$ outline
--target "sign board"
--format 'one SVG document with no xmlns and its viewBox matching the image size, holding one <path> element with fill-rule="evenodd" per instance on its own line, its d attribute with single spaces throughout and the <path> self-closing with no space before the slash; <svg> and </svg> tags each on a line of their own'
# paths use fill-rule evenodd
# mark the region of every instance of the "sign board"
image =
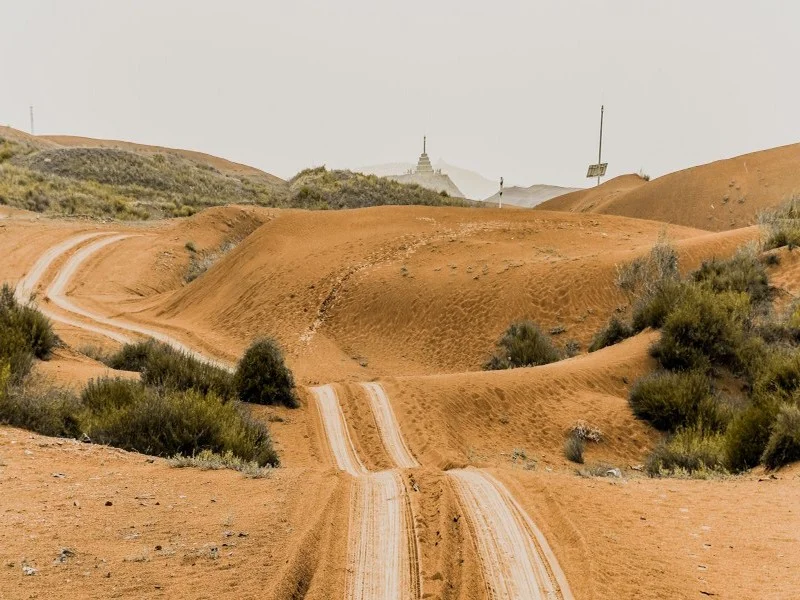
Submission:
<svg viewBox="0 0 800 600">
<path fill-rule="evenodd" d="M 598 164 L 589 165 L 587 174 L 587 178 L 600 177 L 605 176 L 608 164 L 609 163 L 602 163 Z"/>
</svg>

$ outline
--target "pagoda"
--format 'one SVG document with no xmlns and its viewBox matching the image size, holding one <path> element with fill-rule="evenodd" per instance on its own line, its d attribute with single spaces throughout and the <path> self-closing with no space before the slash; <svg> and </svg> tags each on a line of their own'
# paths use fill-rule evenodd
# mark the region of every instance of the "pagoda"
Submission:
<svg viewBox="0 0 800 600">
<path fill-rule="evenodd" d="M 417 166 L 416 173 L 421 174 L 433 174 L 434 172 L 431 162 L 426 152 L 426 135 L 423 138 L 423 153 L 420 155 Z"/>
</svg>

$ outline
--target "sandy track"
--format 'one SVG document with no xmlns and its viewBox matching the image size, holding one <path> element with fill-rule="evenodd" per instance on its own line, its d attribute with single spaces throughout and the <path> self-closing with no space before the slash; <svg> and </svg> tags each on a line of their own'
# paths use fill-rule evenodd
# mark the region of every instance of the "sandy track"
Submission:
<svg viewBox="0 0 800 600">
<path fill-rule="evenodd" d="M 329 445 L 337 467 L 355 477 L 350 516 L 350 536 L 348 546 L 348 570 L 346 598 L 357 600 L 413 600 L 421 596 L 418 553 L 409 499 L 402 479 L 397 471 L 367 472 L 353 445 L 335 389 L 331 384 L 312 388 Z M 396 435 L 402 445 L 402 440 L 398 430 Z"/>
<path fill-rule="evenodd" d="M 83 242 L 96 237 L 104 235 L 108 235 L 114 232 L 93 232 L 72 237 L 59 244 L 48 249 L 37 261 L 28 273 L 18 283 L 15 292 L 17 299 L 21 302 L 27 303 L 30 299 L 43 275 L 53 262 L 62 255 Z"/>
<path fill-rule="evenodd" d="M 316 387 L 310 388 L 315 397 L 330 449 L 333 455 L 337 468 L 356 477 L 368 472 L 357 455 L 352 443 L 335 389 L 330 384 Z"/>
<path fill-rule="evenodd" d="M 171 346 L 204 362 L 232 371 L 234 366 L 205 355 L 189 347 L 170 335 L 159 331 L 117 319 L 112 319 L 85 309 L 75 304 L 67 295 L 68 284 L 79 268 L 88 258 L 109 245 L 134 236 L 133 234 L 118 234 L 95 242 L 84 247 L 71 256 L 60 270 L 47 290 L 46 295 L 54 304 L 63 310 L 80 316 L 91 321 L 158 340 Z M 46 310 L 49 317 L 64 323 L 106 336 L 122 343 L 130 343 L 131 338 L 120 333 L 57 314 Z M 49 261 L 39 270 L 37 278 L 33 283 L 34 286 L 49 264 L 58 257 L 89 238 L 85 236 L 78 236 L 82 239 L 73 238 L 49 251 L 39 261 L 43 263 Z M 49 254 L 54 250 L 58 250 L 51 258 Z M 30 275 L 26 279 L 26 285 L 31 286 L 27 281 Z M 36 266 L 32 274 L 36 273 Z"/>
<path fill-rule="evenodd" d="M 383 471 L 362 476 L 357 479 L 355 495 L 357 499 L 351 506 L 351 534 L 349 548 L 350 571 L 348 575 L 346 597 L 355 600 L 412 600 L 418 598 L 420 593 L 416 547 L 407 493 L 399 474 L 393 471 Z"/>
<path fill-rule="evenodd" d="M 383 443 L 388 454 L 398 468 L 411 468 L 418 467 L 419 463 L 410 452 L 401 433 L 395 416 L 388 398 L 382 385 L 376 382 L 361 383 L 369 396 L 371 406 Z"/>
<path fill-rule="evenodd" d="M 553 599 L 572 600 L 573 596 L 558 564 L 544 537 L 532 521 L 510 494 L 504 485 L 489 475 L 477 470 L 458 469 L 447 472 L 453 479 L 474 533 L 485 574 L 489 597 L 496 600 Z"/>
</svg>

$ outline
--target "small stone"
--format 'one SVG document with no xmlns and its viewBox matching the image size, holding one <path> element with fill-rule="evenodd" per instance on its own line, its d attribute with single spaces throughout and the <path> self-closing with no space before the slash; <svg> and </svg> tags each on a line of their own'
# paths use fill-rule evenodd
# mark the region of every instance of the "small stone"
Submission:
<svg viewBox="0 0 800 600">
<path fill-rule="evenodd" d="M 606 471 L 606 476 L 609 477 L 621 478 L 622 476 L 621 470 L 617 468 L 613 468 Z"/>
<path fill-rule="evenodd" d="M 239 532 L 238 537 L 243 538 L 248 537 L 248 533 L 246 532 Z"/>
<path fill-rule="evenodd" d="M 28 565 L 23 565 L 22 567 L 23 575 L 26 576 L 32 576 L 37 574 L 38 570 L 35 568 Z"/>
<path fill-rule="evenodd" d="M 111 506 L 113 505 L 112 500 L 111 502 L 110 500 L 105 502 L 105 506 Z"/>
<path fill-rule="evenodd" d="M 51 475 L 55 478 L 64 478 L 66 477 L 65 473 L 60 473 L 54 473 Z"/>
</svg>

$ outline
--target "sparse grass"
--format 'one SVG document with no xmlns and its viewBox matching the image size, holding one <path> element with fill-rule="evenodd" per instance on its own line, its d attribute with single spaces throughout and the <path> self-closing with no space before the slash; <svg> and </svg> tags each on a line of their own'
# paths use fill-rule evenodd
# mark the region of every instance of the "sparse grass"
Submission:
<svg viewBox="0 0 800 600">
<path fill-rule="evenodd" d="M 203 470 L 212 470 L 231 469 L 242 473 L 249 478 L 269 478 L 272 473 L 272 468 L 260 466 L 257 462 L 243 460 L 229 451 L 219 455 L 209 450 L 203 450 L 193 456 L 176 455 L 169 460 L 169 464 L 176 468 L 194 467 Z"/>
<path fill-rule="evenodd" d="M 234 380 L 235 386 L 240 400 L 246 402 L 269 405 L 282 405 L 296 409 L 299 405 L 295 390 L 293 375 L 285 363 L 282 351 L 275 340 L 264 338 L 256 341 L 249 347 L 240 361 Z"/>
<path fill-rule="evenodd" d="M 484 370 L 498 370 L 543 365 L 561 360 L 562 356 L 560 351 L 555 347 L 550 338 L 534 323 L 530 321 L 519 321 L 511 324 L 497 343 L 497 350 L 484 366 Z"/>
<path fill-rule="evenodd" d="M 678 264 L 678 256 L 675 250 L 665 239 L 663 235 L 647 255 L 617 267 L 616 285 L 628 295 L 649 295 L 653 287 L 666 280 L 675 280 L 679 279 Z"/>
<path fill-rule="evenodd" d="M 238 245 L 238 241 L 234 240 L 227 240 L 215 250 L 198 252 L 194 247 L 190 250 L 190 260 L 185 279 L 187 283 L 191 282 L 198 278 L 211 268 L 215 263 Z"/>
<path fill-rule="evenodd" d="M 767 250 L 787 246 L 790 251 L 800 244 L 800 196 L 795 195 L 781 206 L 773 210 L 764 212 L 759 215 L 759 222 L 762 228 L 763 242 L 763 248 Z"/>
<path fill-rule="evenodd" d="M 149 340 L 132 344 L 127 344 L 107 360 L 106 364 L 112 368 L 140 372 L 144 383 L 151 386 L 182 391 L 194 389 L 203 393 L 213 393 L 222 398 L 232 398 L 236 396 L 232 374 L 224 369 L 210 364 L 163 343 Z"/>
</svg>

